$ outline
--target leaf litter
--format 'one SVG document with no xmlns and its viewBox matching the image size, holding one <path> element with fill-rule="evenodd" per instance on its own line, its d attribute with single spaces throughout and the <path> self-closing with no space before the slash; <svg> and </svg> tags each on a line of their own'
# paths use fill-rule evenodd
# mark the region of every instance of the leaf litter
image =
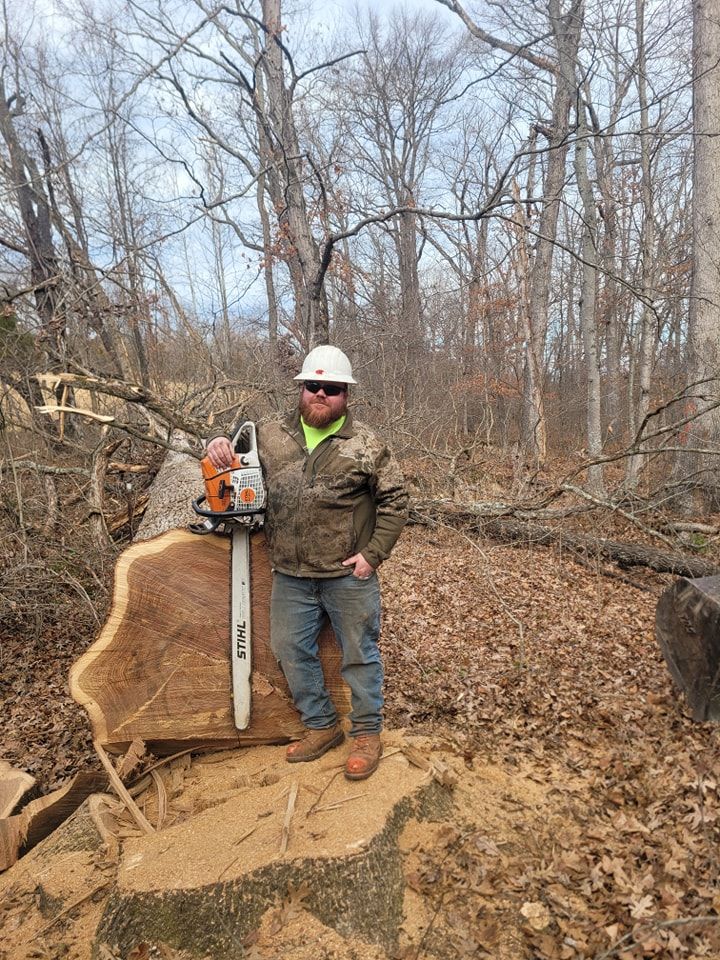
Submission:
<svg viewBox="0 0 720 960">
<path fill-rule="evenodd" d="M 386 724 L 426 736 L 455 757 L 459 771 L 455 821 L 443 827 L 421 824 L 403 846 L 407 881 L 406 916 L 395 958 L 484 957 L 560 960 L 659 957 L 692 959 L 720 956 L 719 759 L 716 727 L 693 722 L 673 687 L 652 633 L 657 596 L 672 579 L 643 571 L 632 574 L 650 590 L 596 574 L 557 549 L 481 545 L 445 528 L 410 528 L 381 572 L 384 604 L 382 650 L 386 667 Z M 55 788 L 80 767 L 96 765 L 84 716 L 66 692 L 66 672 L 90 640 L 58 625 L 41 637 L 2 636 L 3 715 L 2 756 Z M 271 957 L 278 946 L 277 914 L 266 918 L 248 952 Z M 297 935 L 295 949 L 301 957 L 300 930 L 309 928 L 301 897 L 285 918 Z M 345 956 L 337 939 L 320 930 L 316 956 Z"/>
</svg>

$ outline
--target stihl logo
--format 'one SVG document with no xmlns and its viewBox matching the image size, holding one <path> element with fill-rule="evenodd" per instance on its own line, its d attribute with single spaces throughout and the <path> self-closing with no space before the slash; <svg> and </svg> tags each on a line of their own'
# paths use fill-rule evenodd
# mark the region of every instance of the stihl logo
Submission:
<svg viewBox="0 0 720 960">
<path fill-rule="evenodd" d="M 245 619 L 236 623 L 236 638 L 235 653 L 237 659 L 246 660 L 247 658 L 247 627 Z"/>
</svg>

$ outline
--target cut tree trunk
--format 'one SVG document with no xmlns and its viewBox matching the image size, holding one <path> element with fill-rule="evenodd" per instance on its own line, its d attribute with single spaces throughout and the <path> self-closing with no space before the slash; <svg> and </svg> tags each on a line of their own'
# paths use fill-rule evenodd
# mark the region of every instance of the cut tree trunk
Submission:
<svg viewBox="0 0 720 960">
<path fill-rule="evenodd" d="M 230 657 L 230 538 L 219 535 L 199 536 L 178 528 L 194 518 L 189 502 L 202 491 L 198 462 L 189 456 L 170 452 L 155 481 L 136 543 L 122 554 L 116 566 L 113 599 L 109 616 L 97 640 L 73 667 L 70 676 L 70 694 L 89 712 L 94 738 L 111 753 L 124 752 L 134 739 L 142 739 L 153 753 L 164 756 L 182 749 L 286 742 L 300 734 L 303 728 L 283 675 L 269 645 L 269 608 L 271 573 L 263 533 L 251 535 L 252 661 L 252 707 L 249 728 L 238 732 L 233 723 Z M 319 640 L 320 655 L 329 691 L 341 715 L 349 711 L 348 690 L 340 676 L 341 652 L 327 624 Z"/>
<path fill-rule="evenodd" d="M 8 817 L 12 814 L 20 801 L 36 784 L 36 779 L 29 774 L 13 767 L 6 761 L 0 759 L 0 819 Z"/>
<path fill-rule="evenodd" d="M 25 852 L 33 847 L 52 832 L 75 811 L 90 794 L 104 789 L 107 785 L 107 778 L 104 774 L 90 773 L 78 773 L 66 786 L 31 802 L 18 814 L 0 820 L 0 871 L 7 869 Z"/>
<path fill-rule="evenodd" d="M 685 695 L 695 720 L 720 720 L 720 577 L 715 576 L 691 580 L 682 578 L 677 581 L 662 594 L 656 610 L 656 636 L 669 670 L 675 682 Z"/>
</svg>

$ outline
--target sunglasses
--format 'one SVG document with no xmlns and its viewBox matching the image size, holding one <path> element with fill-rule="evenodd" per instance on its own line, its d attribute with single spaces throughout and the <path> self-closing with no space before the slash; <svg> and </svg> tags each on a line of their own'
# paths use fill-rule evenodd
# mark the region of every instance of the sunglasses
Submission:
<svg viewBox="0 0 720 960">
<path fill-rule="evenodd" d="M 321 389 L 329 397 L 337 396 L 343 393 L 347 392 L 347 387 L 343 385 L 339 385 L 309 380 L 304 382 L 304 388 L 313 394 L 317 394 Z"/>
</svg>

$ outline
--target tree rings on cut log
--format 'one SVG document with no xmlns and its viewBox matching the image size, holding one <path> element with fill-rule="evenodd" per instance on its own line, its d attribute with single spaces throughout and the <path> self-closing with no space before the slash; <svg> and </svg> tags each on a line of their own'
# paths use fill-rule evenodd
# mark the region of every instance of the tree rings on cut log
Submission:
<svg viewBox="0 0 720 960">
<path fill-rule="evenodd" d="M 656 636 L 669 670 L 676 684 L 684 693 L 695 720 L 720 720 L 720 576 L 693 579 L 681 578 L 664 591 L 656 607 Z"/>
<path fill-rule="evenodd" d="M 269 647 L 269 616 L 271 572 L 263 533 L 251 534 L 252 661 L 252 705 L 250 726 L 238 732 L 233 723 L 230 659 L 230 538 L 216 535 L 198 536 L 183 530 L 174 530 L 131 546 L 120 556 L 116 567 L 113 599 L 108 619 L 97 640 L 71 669 L 70 690 L 73 698 L 89 712 L 94 738 L 111 752 L 124 752 L 133 740 L 142 739 L 153 753 L 163 756 L 184 748 L 285 742 L 299 735 L 303 729 L 282 673 Z M 328 689 L 341 715 L 349 711 L 348 690 L 340 676 L 341 654 L 329 625 L 324 626 L 318 645 Z"/>
</svg>

